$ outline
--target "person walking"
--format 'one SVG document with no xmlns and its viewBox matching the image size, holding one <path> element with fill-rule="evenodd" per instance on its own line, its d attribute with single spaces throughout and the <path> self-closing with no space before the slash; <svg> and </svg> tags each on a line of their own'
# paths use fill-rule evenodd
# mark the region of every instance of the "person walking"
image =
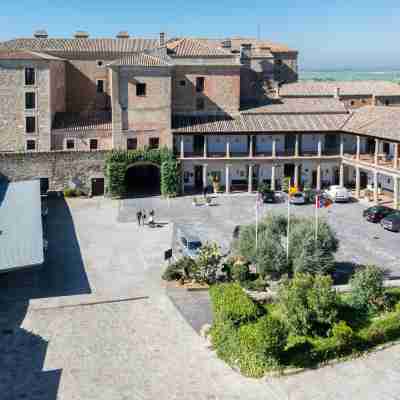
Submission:
<svg viewBox="0 0 400 400">
<path fill-rule="evenodd" d="M 138 210 L 136 214 L 139 227 L 141 224 L 142 214 L 141 210 Z"/>
<path fill-rule="evenodd" d="M 143 210 L 142 215 L 143 226 L 145 225 L 147 216 L 146 217 L 146 212 L 147 211 Z"/>
</svg>

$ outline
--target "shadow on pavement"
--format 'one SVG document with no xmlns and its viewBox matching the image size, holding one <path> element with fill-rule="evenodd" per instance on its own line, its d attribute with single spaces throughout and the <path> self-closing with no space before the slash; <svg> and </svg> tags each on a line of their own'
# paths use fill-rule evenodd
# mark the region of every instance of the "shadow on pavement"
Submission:
<svg viewBox="0 0 400 400">
<path fill-rule="evenodd" d="M 48 250 L 45 263 L 42 267 L 11 272 L 0 275 L 0 303 L 4 302 L 85 294 L 90 294 L 91 290 L 85 269 L 71 213 L 67 204 L 63 198 L 48 198 L 48 205 L 49 212 L 44 222 L 44 235 L 48 242 Z"/>
<path fill-rule="evenodd" d="M 5 400 L 23 399 L 36 400 L 56 400 L 61 376 L 62 370 L 43 371 L 48 343 L 45 339 L 22 328 L 21 325 L 25 317 L 28 307 L 29 301 L 22 301 L 15 303 L 0 303 L 0 388 L 1 398 Z"/>
</svg>

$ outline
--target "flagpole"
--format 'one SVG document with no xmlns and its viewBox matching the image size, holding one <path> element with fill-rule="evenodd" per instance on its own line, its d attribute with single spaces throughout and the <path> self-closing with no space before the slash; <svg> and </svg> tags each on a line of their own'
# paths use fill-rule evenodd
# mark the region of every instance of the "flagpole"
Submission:
<svg viewBox="0 0 400 400">
<path fill-rule="evenodd" d="M 289 243 L 290 225 L 290 194 L 288 194 L 288 203 L 287 226 L 287 234 L 286 251 L 286 255 L 287 263 L 289 260 Z"/>
<path fill-rule="evenodd" d="M 256 203 L 256 228 L 255 237 L 256 249 L 256 253 L 258 249 L 258 203 Z M 257 200 L 258 202 L 258 199 Z"/>
<path fill-rule="evenodd" d="M 319 201 L 319 196 L 316 196 L 315 211 L 315 241 L 317 241 L 318 235 L 318 217 Z"/>
</svg>

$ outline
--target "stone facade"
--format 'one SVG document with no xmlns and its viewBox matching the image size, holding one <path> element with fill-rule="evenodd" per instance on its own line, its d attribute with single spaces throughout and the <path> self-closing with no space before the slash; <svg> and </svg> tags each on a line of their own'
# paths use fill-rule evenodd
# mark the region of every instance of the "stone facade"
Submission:
<svg viewBox="0 0 400 400">
<path fill-rule="evenodd" d="M 91 187 L 91 179 L 94 178 L 104 177 L 104 169 L 107 152 L 97 151 L 99 152 L 51 152 L 29 153 L 7 153 L 0 154 L 0 176 L 4 177 L 11 181 L 17 181 L 41 178 L 49 178 L 49 190 L 60 191 L 67 187 L 73 182 L 89 192 Z"/>
</svg>

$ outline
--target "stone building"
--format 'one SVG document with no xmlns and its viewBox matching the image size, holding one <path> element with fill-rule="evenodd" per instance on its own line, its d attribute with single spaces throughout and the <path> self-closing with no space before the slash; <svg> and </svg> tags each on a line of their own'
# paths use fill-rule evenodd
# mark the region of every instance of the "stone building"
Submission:
<svg viewBox="0 0 400 400">
<path fill-rule="evenodd" d="M 129 150 L 146 147 L 155 148 L 166 146 L 174 150 L 182 164 L 182 191 L 200 190 L 209 183 L 212 176 L 217 177 L 226 192 L 238 190 L 253 190 L 262 182 L 278 188 L 284 176 L 291 177 L 293 183 L 319 188 L 332 183 L 354 184 L 358 193 L 363 186 L 382 187 L 398 195 L 398 144 L 400 140 L 397 123 L 400 119 L 400 86 L 394 83 L 373 81 L 349 82 L 298 82 L 297 52 L 284 45 L 250 38 L 229 38 L 221 39 L 167 38 L 163 33 L 156 39 L 131 38 L 126 32 L 120 32 L 116 38 L 102 39 L 90 38 L 86 32 L 77 32 L 73 38 L 60 39 L 48 37 L 46 32 L 40 31 L 32 38 L 16 39 L 0 43 L 0 173 L 11 179 L 41 178 L 48 179 L 51 188 L 60 190 L 71 181 L 79 181 L 91 191 L 93 183 L 103 179 L 104 159 L 107 151 L 114 149 Z"/>
</svg>

